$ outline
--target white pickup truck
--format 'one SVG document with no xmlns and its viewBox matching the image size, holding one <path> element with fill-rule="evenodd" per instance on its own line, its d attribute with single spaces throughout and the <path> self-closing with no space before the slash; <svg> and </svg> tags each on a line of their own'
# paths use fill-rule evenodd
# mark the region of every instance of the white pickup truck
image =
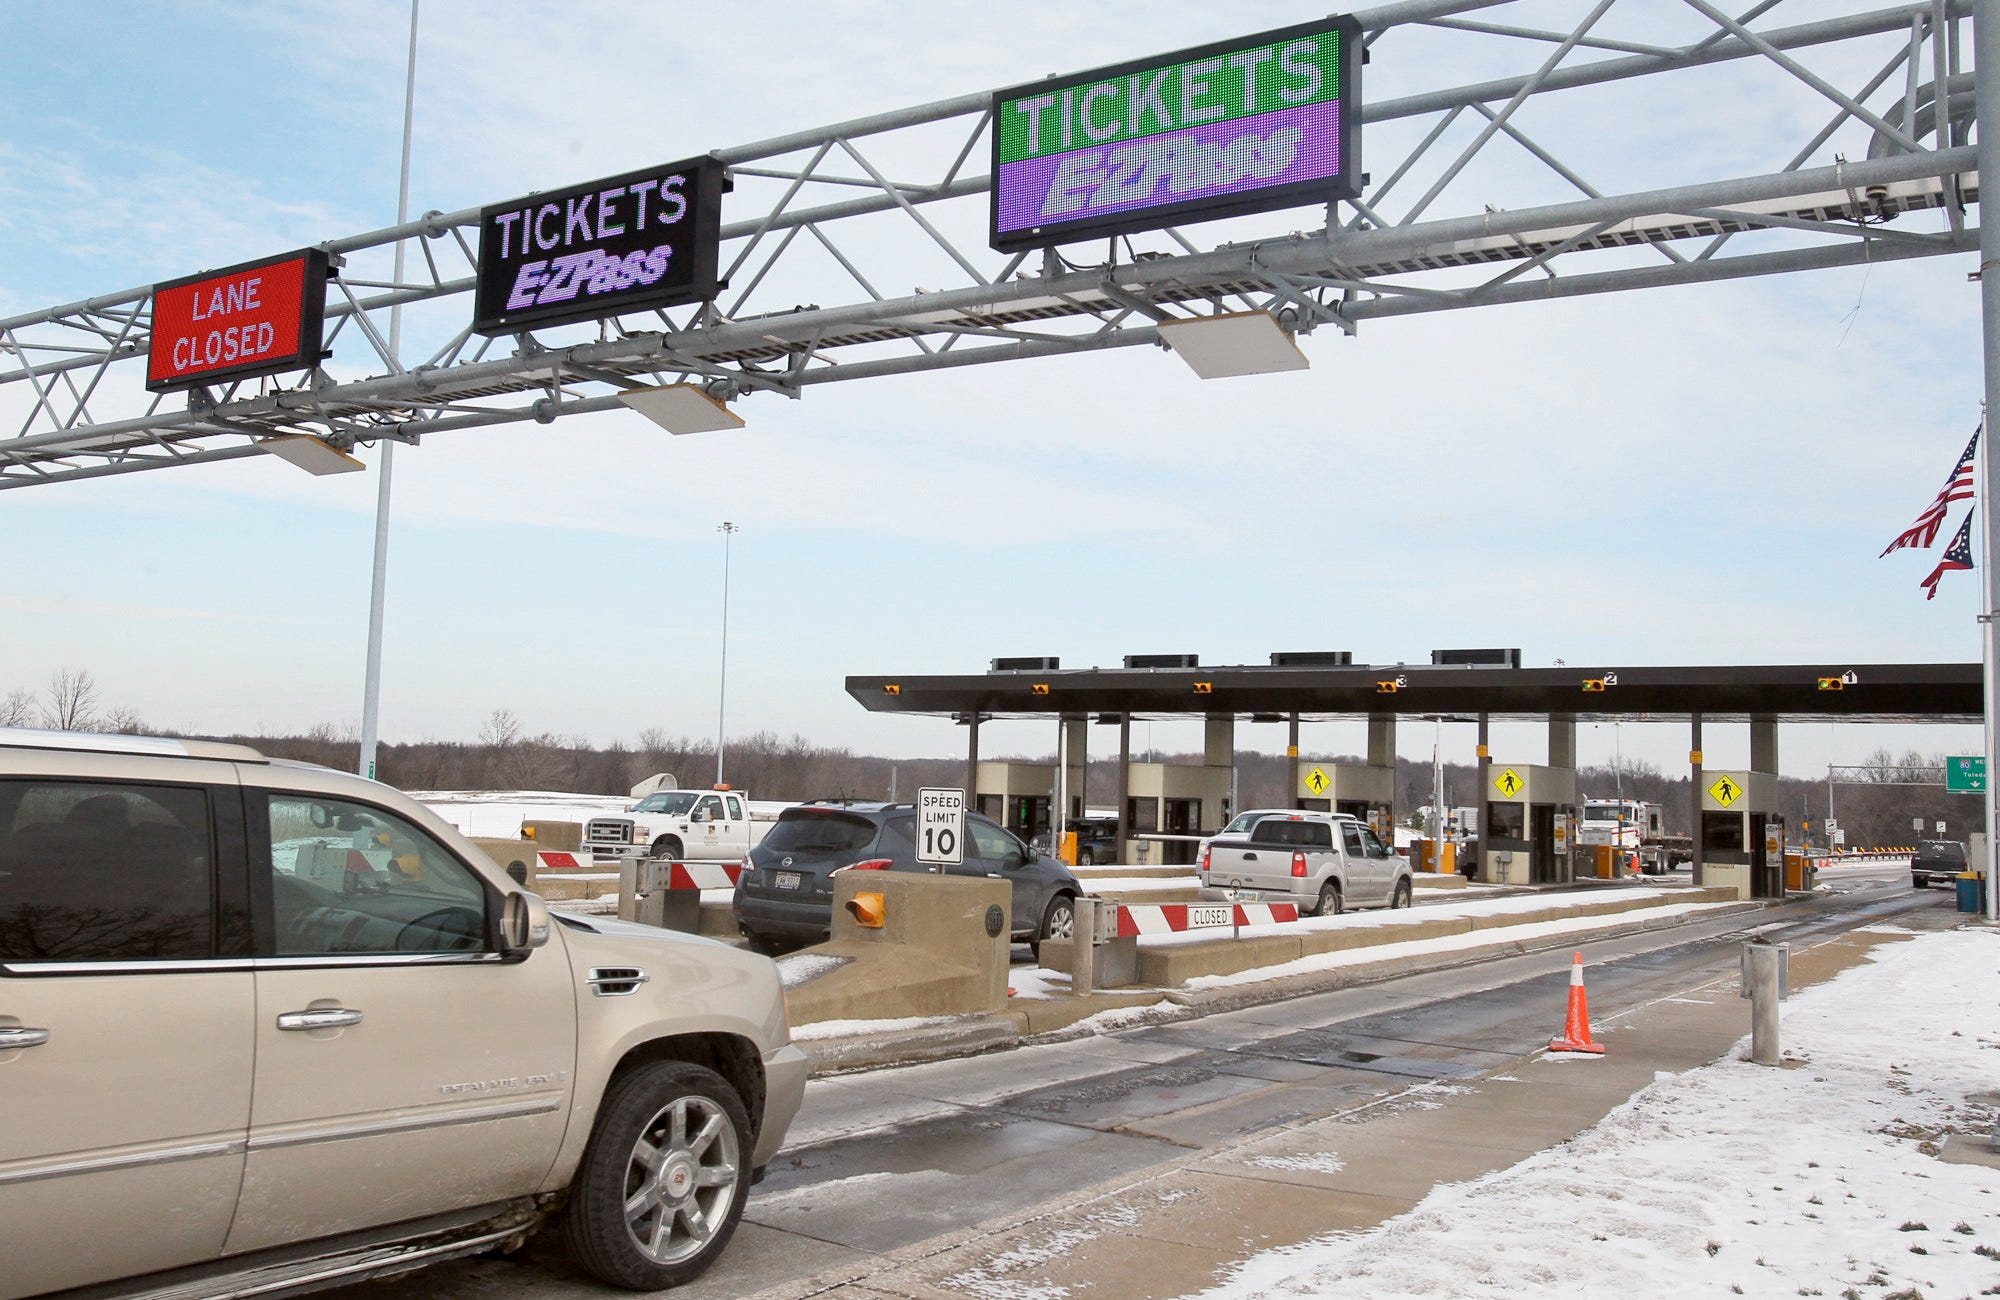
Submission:
<svg viewBox="0 0 2000 1300">
<path fill-rule="evenodd" d="M 1407 860 L 1394 854 L 1366 825 L 1346 813 L 1281 812 L 1264 815 L 1244 834 L 1220 836 L 1206 843 L 1197 867 L 1203 901 L 1283 901 L 1296 903 L 1304 913 L 1328 917 L 1355 906 L 1409 907 L 1413 897 L 1413 876 Z"/>
<path fill-rule="evenodd" d="M 735 862 L 743 858 L 776 820 L 753 815 L 747 795 L 739 791 L 673 790 L 655 790 L 622 814 L 593 817 L 584 824 L 582 848 L 598 862 L 613 860 L 637 850 L 658 859 Z"/>
</svg>

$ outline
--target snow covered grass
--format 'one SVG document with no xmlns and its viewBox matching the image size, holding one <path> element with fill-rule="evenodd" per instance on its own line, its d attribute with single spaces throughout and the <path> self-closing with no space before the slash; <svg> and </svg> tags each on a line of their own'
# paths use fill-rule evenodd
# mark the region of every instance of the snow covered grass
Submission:
<svg viewBox="0 0 2000 1300">
<path fill-rule="evenodd" d="M 1740 1059 L 1744 1045 L 1713 1065 L 1661 1078 L 1576 1139 L 1483 1179 L 1434 1189 L 1416 1208 L 1371 1230 L 1259 1255 L 1207 1296 L 1440 1297 L 1620 1296 L 1622 1300 L 1695 1296 L 1813 1296 L 1932 1300 L 2000 1292 L 2000 1171 L 1935 1158 L 1947 1131 L 1986 1131 L 1991 1112 L 1966 1101 L 2000 1079 L 2000 1018 L 1993 995 L 2000 935 L 1957 930 L 1877 948 L 1870 963 L 1789 999 L 1783 1013 L 1787 1068 L 1758 1067 Z"/>
</svg>

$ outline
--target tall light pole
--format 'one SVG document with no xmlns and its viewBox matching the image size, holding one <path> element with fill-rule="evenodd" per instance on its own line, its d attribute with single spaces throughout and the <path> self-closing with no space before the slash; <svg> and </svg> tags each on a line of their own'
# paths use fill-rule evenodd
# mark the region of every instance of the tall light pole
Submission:
<svg viewBox="0 0 2000 1300">
<path fill-rule="evenodd" d="M 361 732 L 357 769 L 360 776 L 374 778 L 378 740 L 380 686 L 394 439 L 384 436 L 381 443 Z M 399 228 L 407 219 L 419 8 L 420 0 L 412 0 L 397 216 Z M 391 307 L 389 343 L 392 370 L 400 371 L 401 303 Z M 395 246 L 392 281 L 400 290 L 405 267 L 405 242 L 399 238 Z"/>
<path fill-rule="evenodd" d="M 724 721 L 726 705 L 726 673 L 727 661 L 730 537 L 741 528 L 732 522 L 725 521 L 716 528 L 724 536 L 724 562 L 721 643 L 721 662 L 718 691 L 718 722 L 717 761 L 715 782 L 718 787 L 724 783 Z"/>
</svg>

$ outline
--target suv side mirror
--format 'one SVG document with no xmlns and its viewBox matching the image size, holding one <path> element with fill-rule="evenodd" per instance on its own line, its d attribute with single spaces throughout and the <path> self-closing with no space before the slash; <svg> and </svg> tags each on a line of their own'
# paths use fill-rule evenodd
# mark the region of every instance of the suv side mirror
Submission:
<svg viewBox="0 0 2000 1300">
<path fill-rule="evenodd" d="M 550 917 L 545 903 L 537 894 L 517 890 L 507 894 L 503 901 L 501 925 L 501 948 L 504 955 L 522 955 L 545 944 L 550 936 Z"/>
</svg>

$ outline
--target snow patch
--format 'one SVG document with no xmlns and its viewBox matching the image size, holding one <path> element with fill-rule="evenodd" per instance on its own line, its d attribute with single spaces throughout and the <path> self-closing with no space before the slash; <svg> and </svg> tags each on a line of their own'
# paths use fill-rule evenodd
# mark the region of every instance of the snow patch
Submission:
<svg viewBox="0 0 2000 1300">
<path fill-rule="evenodd" d="M 1874 949 L 1868 963 L 1787 1000 L 1783 1019 L 1786 1044 L 1811 1064 L 1775 1070 L 1739 1059 L 1741 1047 L 1708 1066 L 1661 1077 L 1577 1138 L 1486 1177 L 1433 1189 L 1414 1209 L 1365 1232 L 1329 1236 L 1254 1257 L 1208 1296 L 1404 1297 L 1618 1295 L 1623 1300 L 1677 1300 L 1684 1296 L 1914 1295 L 1949 1297 L 1980 1294 L 2000 1277 L 2000 1203 L 1991 1169 L 1942 1163 L 1935 1154 L 1947 1133 L 1984 1132 L 1992 1111 L 1967 1099 L 1992 1087 L 2000 1019 L 1990 998 L 1965 991 L 1992 987 L 2000 936 L 1968 929 Z"/>
</svg>

